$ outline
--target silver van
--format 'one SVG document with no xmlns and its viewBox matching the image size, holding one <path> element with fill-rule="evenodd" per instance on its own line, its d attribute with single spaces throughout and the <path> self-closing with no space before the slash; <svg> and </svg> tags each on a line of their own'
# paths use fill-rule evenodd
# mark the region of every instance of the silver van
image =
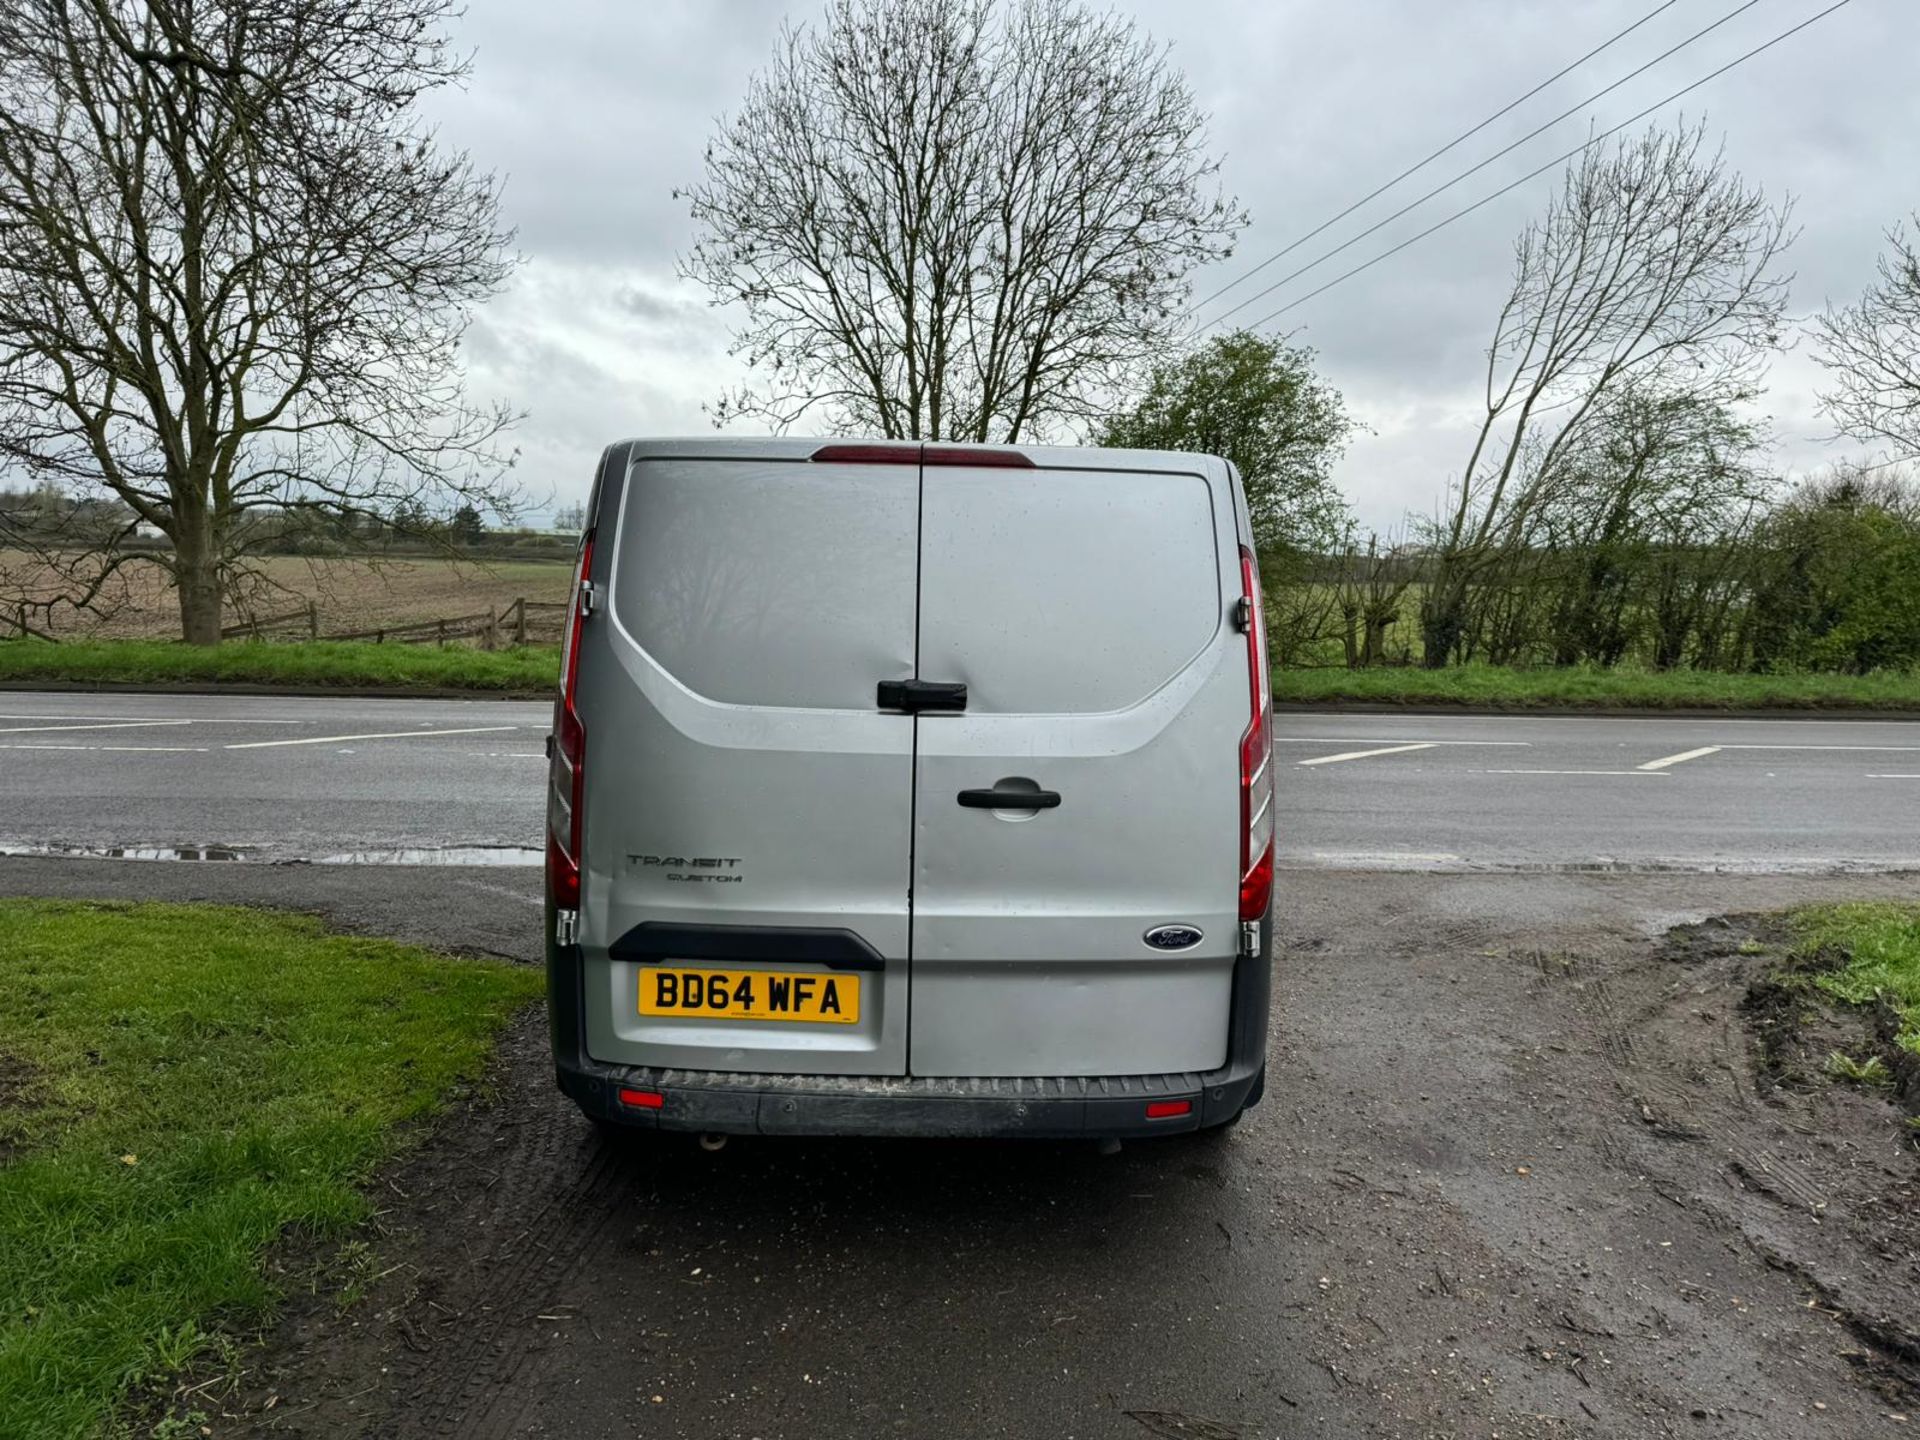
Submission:
<svg viewBox="0 0 1920 1440">
<path fill-rule="evenodd" d="M 715 438 L 618 442 L 603 453 L 582 540 L 550 750 L 546 954 L 558 1084 L 597 1123 L 728 1133 L 1128 1137 L 1224 1126 L 1261 1097 L 1269 1000 L 1273 827 L 1265 634 L 1245 497 L 1230 465 L 1207 455 L 1092 449 Z"/>
</svg>

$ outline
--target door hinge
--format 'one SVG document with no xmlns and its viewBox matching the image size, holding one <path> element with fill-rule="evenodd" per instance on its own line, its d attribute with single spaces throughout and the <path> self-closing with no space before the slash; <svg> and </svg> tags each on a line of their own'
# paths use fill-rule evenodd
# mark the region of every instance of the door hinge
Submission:
<svg viewBox="0 0 1920 1440">
<path fill-rule="evenodd" d="M 1243 634 L 1251 632 L 1253 618 L 1252 601 L 1250 597 L 1243 595 L 1235 602 L 1232 613 L 1234 626 L 1237 631 Z"/>
<path fill-rule="evenodd" d="M 1251 958 L 1258 955 L 1260 948 L 1260 923 L 1255 921 L 1242 922 L 1240 933 L 1240 955 Z"/>
<path fill-rule="evenodd" d="M 582 581 L 580 587 L 580 608 L 582 617 L 591 616 L 595 611 L 595 587 L 591 581 Z"/>
<path fill-rule="evenodd" d="M 573 909 L 556 909 L 554 939 L 558 946 L 570 946 L 576 943 L 578 934 L 578 912 Z"/>
</svg>

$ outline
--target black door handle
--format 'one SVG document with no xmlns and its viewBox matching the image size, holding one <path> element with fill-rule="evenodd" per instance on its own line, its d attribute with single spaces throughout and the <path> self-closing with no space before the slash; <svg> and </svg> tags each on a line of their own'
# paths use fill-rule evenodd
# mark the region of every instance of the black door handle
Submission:
<svg viewBox="0 0 1920 1440">
<path fill-rule="evenodd" d="M 967 708 L 967 685 L 962 682 L 941 682 L 916 679 L 879 681 L 877 687 L 877 705 L 880 709 L 919 713 L 927 711 L 961 712 Z"/>
<path fill-rule="evenodd" d="M 1056 808 L 1062 803 L 1060 793 L 1051 790 L 1031 789 L 990 788 L 961 790 L 958 795 L 959 805 L 968 808 L 1038 810 Z"/>
</svg>

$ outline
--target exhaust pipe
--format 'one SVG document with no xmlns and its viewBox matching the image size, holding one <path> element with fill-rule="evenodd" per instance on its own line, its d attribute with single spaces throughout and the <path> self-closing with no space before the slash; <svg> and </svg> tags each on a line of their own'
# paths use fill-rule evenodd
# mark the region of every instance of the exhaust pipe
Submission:
<svg viewBox="0 0 1920 1440">
<path fill-rule="evenodd" d="M 701 1149 L 709 1153 L 717 1153 L 727 1147 L 730 1138 L 727 1134 L 715 1132 L 703 1132 L 698 1137 L 698 1143 Z"/>
</svg>

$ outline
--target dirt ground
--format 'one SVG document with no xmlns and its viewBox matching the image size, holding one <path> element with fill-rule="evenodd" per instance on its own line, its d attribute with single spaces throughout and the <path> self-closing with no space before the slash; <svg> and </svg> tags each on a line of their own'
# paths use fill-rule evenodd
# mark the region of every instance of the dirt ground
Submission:
<svg viewBox="0 0 1920 1440">
<path fill-rule="evenodd" d="M 275 1330 L 194 1401 L 213 1436 L 1108 1437 L 1815 1437 L 1909 1434 L 1920 1428 L 1920 1228 L 1914 1192 L 1920 1168 L 1904 1113 L 1882 1093 L 1815 1084 L 1761 1055 L 1746 998 L 1770 961 L 1742 942 L 1767 928 L 1736 917 L 1804 900 L 1920 895 L 1916 877 L 1363 874 L 1313 871 L 1282 876 L 1282 939 L 1267 1101 L 1227 1137 L 1134 1144 L 1110 1159 L 1082 1146 L 737 1141 L 716 1156 L 685 1145 L 606 1146 L 552 1089 L 541 1016 L 523 1017 L 487 1085 L 376 1185 L 384 1208 L 368 1237 L 383 1273 L 360 1302 L 341 1305 L 338 1274 L 291 1250 L 281 1259 L 292 1298 Z M 258 899 L 323 911 L 340 924 L 533 958 L 535 876 L 372 871 L 347 875 L 202 867 L 0 862 L 0 890 Z"/>
<path fill-rule="evenodd" d="M 372 564 L 269 555 L 257 562 L 274 588 L 262 590 L 252 608 L 257 616 L 285 615 L 315 601 L 322 634 L 482 613 L 494 605 L 503 610 L 521 596 L 532 602 L 565 602 L 572 574 L 569 564 L 541 561 L 510 561 L 489 565 L 431 559 L 398 559 Z M 126 572 L 126 585 L 106 597 L 111 613 L 85 616 L 63 609 L 56 614 L 55 638 L 177 638 L 180 624 L 176 598 L 156 568 L 137 565 Z M 0 590 L 12 594 L 40 564 L 24 552 L 0 550 Z M 0 637 L 11 632 L 4 615 L 0 615 Z M 229 606 L 229 625 L 244 618 Z"/>
</svg>

